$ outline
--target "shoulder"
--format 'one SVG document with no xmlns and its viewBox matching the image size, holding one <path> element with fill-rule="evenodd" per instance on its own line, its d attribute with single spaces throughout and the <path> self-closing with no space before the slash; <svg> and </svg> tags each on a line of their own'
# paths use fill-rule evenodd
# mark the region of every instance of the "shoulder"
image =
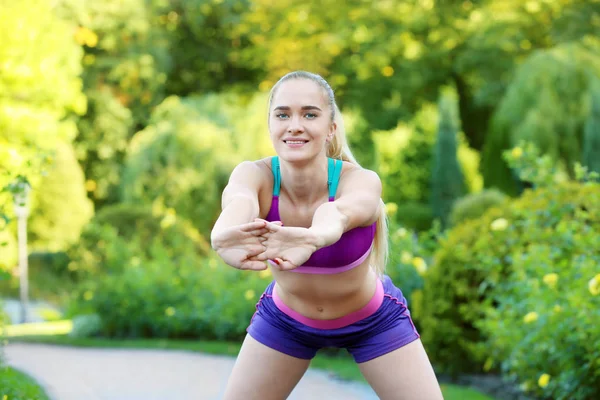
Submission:
<svg viewBox="0 0 600 400">
<path fill-rule="evenodd" d="M 269 178 L 272 175 L 271 170 L 271 156 L 266 158 L 252 161 L 244 161 L 238 164 L 233 170 L 232 175 L 241 175 L 248 178 L 255 179 Z"/>
<path fill-rule="evenodd" d="M 340 178 L 340 190 L 345 186 L 353 186 L 356 184 L 363 184 L 369 187 L 377 186 L 381 186 L 381 180 L 379 176 L 376 172 L 357 165 L 350 162 L 344 161 Z"/>
</svg>

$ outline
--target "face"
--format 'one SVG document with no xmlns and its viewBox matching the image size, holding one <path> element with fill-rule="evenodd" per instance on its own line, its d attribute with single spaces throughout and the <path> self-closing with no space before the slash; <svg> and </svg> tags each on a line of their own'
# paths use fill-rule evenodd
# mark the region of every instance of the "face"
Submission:
<svg viewBox="0 0 600 400">
<path fill-rule="evenodd" d="M 288 161 L 298 161 L 313 158 L 320 154 L 325 153 L 326 145 L 333 137 L 336 126 L 331 120 L 331 110 L 325 91 L 316 83 L 307 79 L 292 79 L 279 85 L 271 102 L 269 120 L 270 135 L 275 149 L 279 156 Z"/>
</svg>

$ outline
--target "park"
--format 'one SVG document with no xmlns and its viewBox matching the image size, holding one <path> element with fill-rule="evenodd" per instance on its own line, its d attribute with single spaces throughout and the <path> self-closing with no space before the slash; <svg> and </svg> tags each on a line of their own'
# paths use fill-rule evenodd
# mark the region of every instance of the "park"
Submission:
<svg viewBox="0 0 600 400">
<path fill-rule="evenodd" d="M 108 0 L 96 3 L 74 0 L 1 0 L 0 5 L 0 342 L 0 399 L 65 400 L 88 398 L 134 399 L 138 398 L 219 399 L 263 291 L 274 279 L 270 270 L 245 271 L 229 267 L 211 247 L 211 231 L 222 209 L 221 195 L 236 164 L 275 156 L 268 125 L 269 92 L 281 76 L 298 69 L 318 74 L 330 83 L 342 114 L 349 145 L 360 166 L 376 172 L 382 181 L 390 253 L 385 272 L 403 293 L 446 400 L 590 400 L 600 398 L 600 200 L 600 3 L 592 0 L 381 1 L 151 0 Z M 321 349 L 290 399 L 377 399 L 352 358 L 341 348 Z"/>
</svg>

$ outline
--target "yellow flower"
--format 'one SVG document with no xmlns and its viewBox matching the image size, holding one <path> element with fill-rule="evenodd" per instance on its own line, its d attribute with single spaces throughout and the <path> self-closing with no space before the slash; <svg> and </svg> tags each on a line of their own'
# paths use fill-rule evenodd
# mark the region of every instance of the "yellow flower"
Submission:
<svg viewBox="0 0 600 400">
<path fill-rule="evenodd" d="M 427 269 L 427 265 L 423 258 L 419 257 L 415 257 L 412 261 L 413 266 L 414 266 L 418 273 L 422 276 L 424 275 Z"/>
<path fill-rule="evenodd" d="M 409 264 L 412 262 L 413 258 L 412 254 L 408 252 L 404 251 L 401 254 L 401 262 L 405 264 Z"/>
<path fill-rule="evenodd" d="M 85 187 L 88 192 L 93 192 L 96 190 L 97 186 L 97 185 L 96 181 L 90 179 L 85 182 Z"/>
<path fill-rule="evenodd" d="M 169 307 L 165 309 L 165 315 L 169 317 L 173 316 L 176 312 L 175 308 L 173 307 Z"/>
<path fill-rule="evenodd" d="M 556 313 L 558 313 L 562 311 L 562 307 L 561 306 L 557 304 L 557 306 L 556 304 L 553 308 L 553 311 Z"/>
<path fill-rule="evenodd" d="M 491 227 L 492 231 L 504 231 L 508 226 L 508 221 L 504 218 L 498 218 L 491 223 Z"/>
<path fill-rule="evenodd" d="M 538 380 L 538 384 L 541 388 L 545 388 L 548 384 L 551 376 L 546 373 L 545 373 L 541 375 Z"/>
<path fill-rule="evenodd" d="M 554 273 L 548 273 L 550 274 L 546 274 L 543 278 L 543 282 L 549 286 L 550 287 L 555 287 L 559 277 L 558 274 Z"/>
<path fill-rule="evenodd" d="M 394 69 L 390 66 L 385 66 L 382 70 L 381 72 L 383 76 L 387 77 L 391 77 L 394 73 Z"/>
<path fill-rule="evenodd" d="M 387 214 L 391 216 L 392 216 L 396 213 L 398 209 L 398 205 L 396 203 L 390 202 L 389 203 L 385 203 L 385 209 Z"/>
<path fill-rule="evenodd" d="M 218 261 L 213 258 L 211 258 L 208 263 L 209 267 L 212 269 L 216 269 L 218 265 Z"/>
<path fill-rule="evenodd" d="M 85 292 L 83 297 L 84 297 L 85 300 L 88 301 L 92 299 L 93 299 L 94 295 L 95 294 L 91 291 L 89 290 Z"/>
<path fill-rule="evenodd" d="M 599 295 L 600 293 L 600 274 L 597 275 L 588 282 L 588 288 L 590 292 L 593 296 Z"/>
<path fill-rule="evenodd" d="M 519 158 L 523 155 L 523 151 L 520 147 L 516 147 L 512 149 L 511 153 L 513 157 L 518 159 Z"/>
<path fill-rule="evenodd" d="M 526 323 L 530 323 L 536 321 L 538 318 L 538 314 L 535 312 L 530 312 L 524 316 L 524 322 Z"/>
<path fill-rule="evenodd" d="M 249 289 L 245 292 L 244 296 L 246 300 L 250 300 L 254 298 L 255 294 L 255 292 L 253 290 Z"/>
<path fill-rule="evenodd" d="M 396 235 L 401 238 L 403 238 L 407 236 L 408 232 L 405 228 L 400 228 L 396 231 Z"/>
</svg>

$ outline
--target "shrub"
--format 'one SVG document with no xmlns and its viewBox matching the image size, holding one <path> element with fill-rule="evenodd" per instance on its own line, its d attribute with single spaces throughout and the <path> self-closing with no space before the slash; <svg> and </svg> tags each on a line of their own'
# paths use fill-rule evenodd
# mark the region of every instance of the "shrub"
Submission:
<svg viewBox="0 0 600 400">
<path fill-rule="evenodd" d="M 508 196 L 496 189 L 487 189 L 480 192 L 470 194 L 456 201 L 453 207 L 450 217 L 450 221 L 452 226 L 456 225 L 467 220 L 474 219 L 481 217 L 488 209 L 502 205 Z"/>
<path fill-rule="evenodd" d="M 242 338 L 255 310 L 255 304 L 269 281 L 270 275 L 268 271 L 257 272 L 239 271 L 225 265 L 216 258 L 211 257 L 200 260 L 188 254 L 174 262 L 167 254 L 167 249 L 154 247 L 152 259 L 125 267 L 122 272 L 101 277 L 96 281 L 88 281 L 78 297 L 86 313 L 100 316 L 101 322 L 99 331 L 102 336 L 124 338 L 195 338 L 229 340 L 238 340 Z"/>
<path fill-rule="evenodd" d="M 425 231 L 431 228 L 434 220 L 431 206 L 428 204 L 413 202 L 406 202 L 398 206 L 398 211 L 396 215 L 396 221 L 401 225 L 408 229 L 418 231 L 418 232 Z"/>
<path fill-rule="evenodd" d="M 210 250 L 210 246 L 201 234 L 185 220 L 178 217 L 173 210 L 155 211 L 147 207 L 127 204 L 120 204 L 103 208 L 85 228 L 78 244 L 72 247 L 68 253 L 70 258 L 69 269 L 74 272 L 77 280 L 83 280 L 96 274 L 110 272 L 118 272 L 133 259 L 147 259 L 151 257 L 153 246 L 159 246 L 169 249 L 169 253 L 173 259 L 190 251 L 200 257 L 206 255 Z M 142 246 L 134 245 L 141 242 Z"/>
<path fill-rule="evenodd" d="M 600 387 L 600 367 L 596 362 L 600 345 L 598 329 L 592 321 L 599 316 L 600 299 L 589 295 L 587 284 L 596 275 L 600 256 L 597 244 L 600 240 L 600 185 L 593 183 L 586 184 L 570 182 L 548 188 L 529 190 L 521 198 L 489 211 L 480 219 L 468 221 L 453 228 L 440 243 L 440 247 L 424 286 L 422 308 L 423 339 L 434 362 L 442 369 L 452 373 L 480 371 L 494 367 L 494 361 L 507 359 L 502 365 L 495 364 L 521 383 L 526 383 L 548 371 L 555 383 L 546 387 L 544 394 L 566 398 L 567 393 L 574 398 L 586 398 L 589 390 Z M 564 290 L 551 291 L 541 283 L 545 275 L 557 273 Z M 524 324 L 527 315 L 531 311 L 538 312 L 538 323 Z M 559 316 L 553 315 L 553 306 L 558 305 L 566 310 Z"/>
</svg>

